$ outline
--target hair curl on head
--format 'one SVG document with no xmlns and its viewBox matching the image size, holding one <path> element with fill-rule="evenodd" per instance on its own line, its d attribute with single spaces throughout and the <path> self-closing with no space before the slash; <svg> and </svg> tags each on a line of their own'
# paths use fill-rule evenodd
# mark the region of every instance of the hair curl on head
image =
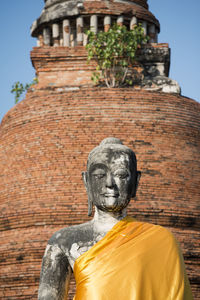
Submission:
<svg viewBox="0 0 200 300">
<path fill-rule="evenodd" d="M 112 137 L 108 137 L 101 141 L 101 143 L 90 152 L 88 158 L 87 164 L 87 168 L 88 168 L 94 156 L 101 152 L 102 152 L 107 149 L 110 149 L 116 151 L 120 151 L 128 154 L 132 160 L 133 164 L 135 168 L 135 171 L 137 171 L 137 163 L 136 156 L 132 149 L 131 149 L 123 144 L 123 143 L 120 139 Z"/>
</svg>

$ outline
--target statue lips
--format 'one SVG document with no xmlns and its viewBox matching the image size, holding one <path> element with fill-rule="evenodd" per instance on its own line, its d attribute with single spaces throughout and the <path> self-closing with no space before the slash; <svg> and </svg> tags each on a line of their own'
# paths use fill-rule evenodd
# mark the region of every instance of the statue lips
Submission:
<svg viewBox="0 0 200 300">
<path fill-rule="evenodd" d="M 119 193 L 114 191 L 106 191 L 100 194 L 103 195 L 105 197 L 112 197 L 116 198 L 119 197 Z"/>
<path fill-rule="evenodd" d="M 120 195 L 117 193 L 104 193 L 106 194 L 102 194 L 106 197 L 112 197 L 116 198 Z"/>
<path fill-rule="evenodd" d="M 109 209 L 113 209 L 118 206 L 118 201 L 119 193 L 114 191 L 106 191 L 103 193 L 101 193 L 102 198 L 103 197 L 102 201 L 103 200 L 102 204 L 104 208 Z"/>
</svg>

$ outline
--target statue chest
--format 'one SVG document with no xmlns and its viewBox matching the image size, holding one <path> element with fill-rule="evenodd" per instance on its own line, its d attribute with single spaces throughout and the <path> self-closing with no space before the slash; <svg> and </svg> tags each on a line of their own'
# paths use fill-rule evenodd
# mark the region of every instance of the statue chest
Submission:
<svg viewBox="0 0 200 300">
<path fill-rule="evenodd" d="M 104 237 L 106 233 L 95 233 L 94 232 L 93 237 L 89 238 L 91 239 L 87 241 L 81 241 L 81 240 L 76 242 L 72 244 L 70 249 L 68 250 L 66 254 L 68 258 L 70 264 L 73 270 L 74 264 L 76 259 L 87 251 L 99 241 Z"/>
</svg>

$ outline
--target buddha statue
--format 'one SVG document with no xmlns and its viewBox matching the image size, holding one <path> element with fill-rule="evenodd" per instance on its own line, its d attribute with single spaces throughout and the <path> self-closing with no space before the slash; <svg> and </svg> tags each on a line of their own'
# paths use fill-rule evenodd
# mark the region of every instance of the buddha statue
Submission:
<svg viewBox="0 0 200 300">
<path fill-rule="evenodd" d="M 117 138 L 106 138 L 95 148 L 89 154 L 87 165 L 87 171 L 82 173 L 83 179 L 88 196 L 88 215 L 92 215 L 94 206 L 94 216 L 92 220 L 86 223 L 64 228 L 55 233 L 48 242 L 43 259 L 38 297 L 39 300 L 67 300 L 70 278 L 73 271 L 76 281 L 76 293 L 74 300 L 167 300 L 189 300 L 193 299 L 182 256 L 179 246 L 174 237 L 168 230 L 160 226 L 142 222 L 127 216 L 126 210 L 131 198 L 135 197 L 141 173 L 137 169 L 136 155 Z"/>
</svg>

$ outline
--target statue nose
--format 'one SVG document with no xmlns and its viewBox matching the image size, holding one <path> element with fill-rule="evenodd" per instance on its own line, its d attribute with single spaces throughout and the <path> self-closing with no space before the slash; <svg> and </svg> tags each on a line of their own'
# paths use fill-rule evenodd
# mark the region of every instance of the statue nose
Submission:
<svg viewBox="0 0 200 300">
<path fill-rule="evenodd" d="M 112 174 L 107 174 L 106 183 L 106 187 L 113 187 L 114 183 Z"/>
</svg>

